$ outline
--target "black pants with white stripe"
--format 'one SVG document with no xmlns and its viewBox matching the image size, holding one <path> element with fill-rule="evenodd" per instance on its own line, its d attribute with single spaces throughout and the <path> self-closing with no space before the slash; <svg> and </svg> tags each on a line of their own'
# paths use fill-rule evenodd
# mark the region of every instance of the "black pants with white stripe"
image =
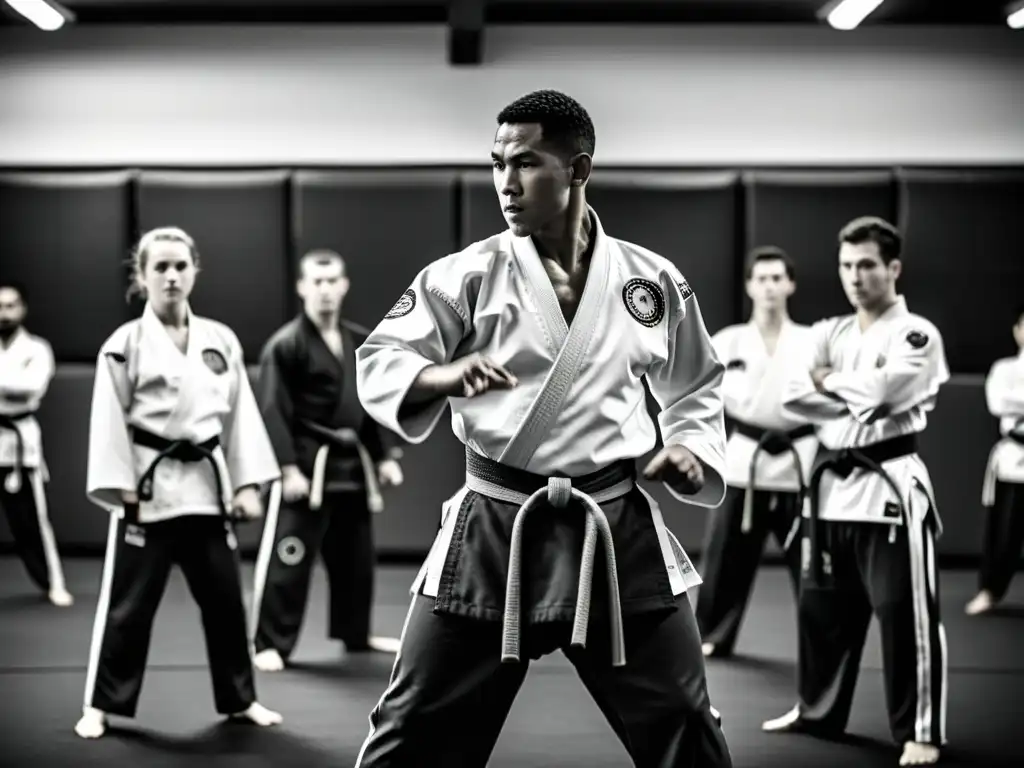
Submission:
<svg viewBox="0 0 1024 768">
<path fill-rule="evenodd" d="M 695 614 L 703 642 L 715 644 L 717 655 L 729 655 L 733 651 L 753 586 L 768 534 L 772 534 L 781 549 L 795 596 L 799 588 L 800 570 L 800 536 L 791 534 L 801 512 L 798 493 L 754 491 L 751 529 L 744 533 L 742 526 L 746 489 L 728 487 L 724 503 L 711 513 L 701 561 L 701 583 Z"/>
<path fill-rule="evenodd" d="M 939 746 L 945 743 L 946 675 L 947 664 L 945 634 L 939 615 L 939 589 L 934 538 L 931 527 L 920 523 L 897 527 L 891 541 L 892 526 L 883 523 L 819 521 L 823 572 L 820 586 L 812 584 L 807 568 L 799 599 L 799 653 L 798 680 L 801 720 L 812 730 L 834 735 L 846 730 L 866 636 L 873 615 L 879 619 L 886 702 L 892 736 L 899 745 L 911 741 Z"/>
<path fill-rule="evenodd" d="M 187 515 L 154 523 L 131 525 L 112 516 L 89 660 L 84 704 L 110 714 L 134 718 L 145 671 L 154 619 L 174 564 L 180 565 L 191 594 L 200 608 L 217 712 L 224 714 L 243 713 L 256 699 L 237 555 L 237 543 L 229 540 L 221 517 L 205 515 Z"/>
<path fill-rule="evenodd" d="M 65 582 L 54 533 L 49 519 L 43 477 L 37 469 L 22 470 L 20 486 L 14 494 L 7 489 L 6 481 L 11 471 L 10 467 L 0 467 L 0 506 L 4 510 L 16 549 L 32 581 L 46 593 L 55 588 L 65 588 Z"/>
<path fill-rule="evenodd" d="M 254 617 L 256 621 L 254 636 L 254 652 L 275 648 L 284 660 L 291 655 L 298 640 L 306 609 L 313 567 L 318 554 L 322 556 L 327 573 L 329 590 L 328 633 L 330 638 L 343 641 L 349 651 L 368 649 L 373 598 L 375 558 L 371 513 L 367 505 L 365 492 L 326 493 L 318 510 L 310 510 L 307 498 L 294 503 L 281 503 L 275 514 L 274 503 L 268 504 L 268 513 L 255 575 Z"/>
<path fill-rule="evenodd" d="M 987 513 L 979 580 L 979 589 L 990 591 L 996 601 L 1005 596 L 1018 565 L 1024 540 L 1024 483 L 996 482 L 994 505 Z"/>
</svg>

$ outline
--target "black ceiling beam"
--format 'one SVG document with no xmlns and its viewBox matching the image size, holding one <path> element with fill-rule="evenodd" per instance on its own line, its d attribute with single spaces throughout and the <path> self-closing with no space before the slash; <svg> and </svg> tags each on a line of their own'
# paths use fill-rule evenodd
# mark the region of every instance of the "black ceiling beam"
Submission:
<svg viewBox="0 0 1024 768">
<path fill-rule="evenodd" d="M 476 66 L 482 64 L 484 41 L 485 0 L 449 0 L 448 13 L 448 64 L 455 66 Z"/>
</svg>

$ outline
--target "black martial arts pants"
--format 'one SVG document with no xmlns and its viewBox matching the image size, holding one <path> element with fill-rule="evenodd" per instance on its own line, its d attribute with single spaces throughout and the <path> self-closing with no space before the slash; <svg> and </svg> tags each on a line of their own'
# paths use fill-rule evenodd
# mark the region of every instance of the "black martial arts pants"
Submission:
<svg viewBox="0 0 1024 768">
<path fill-rule="evenodd" d="M 979 579 L 979 589 L 990 591 L 996 601 L 1005 596 L 1018 564 L 1024 539 L 1024 483 L 996 482 L 994 506 L 988 510 L 986 522 Z"/>
<path fill-rule="evenodd" d="M 237 555 L 237 543 L 229 540 L 222 518 L 215 516 L 187 515 L 155 523 L 134 526 L 112 516 L 88 666 L 84 704 L 110 714 L 134 717 L 148 656 L 153 622 L 173 564 L 178 563 L 201 613 L 217 713 L 228 714 L 243 713 L 256 699 Z"/>
<path fill-rule="evenodd" d="M 695 613 L 703 642 L 715 644 L 715 656 L 729 656 L 735 645 L 762 556 L 767 536 L 770 532 L 781 547 L 795 596 L 799 589 L 800 569 L 800 539 L 798 530 L 792 536 L 801 512 L 798 493 L 754 491 L 751 527 L 746 533 L 742 529 L 745 489 L 729 487 L 723 505 L 711 512 L 701 565 L 702 577 Z"/>
<path fill-rule="evenodd" d="M 44 483 L 38 469 L 22 470 L 20 488 L 14 493 L 8 492 L 5 482 L 10 471 L 10 467 L 0 467 L 0 506 L 4 510 L 16 549 L 31 580 L 43 591 L 48 592 L 53 588 L 65 588 L 64 577 L 55 538 L 48 514 Z"/>
<path fill-rule="evenodd" d="M 514 700 L 527 674 L 529 660 L 562 649 L 638 768 L 728 768 L 732 763 L 717 713 L 710 706 L 697 627 L 686 595 L 679 595 L 675 612 L 666 610 L 624 617 L 626 667 L 611 667 L 608 623 L 591 621 L 586 649 L 570 648 L 571 624 L 564 622 L 524 625 L 521 662 L 501 663 L 501 623 L 434 612 L 435 598 L 418 595 L 413 599 L 388 688 L 370 716 L 371 730 L 357 760 L 356 768 L 406 768 L 413 765 L 450 768 L 483 768 L 487 763 Z"/>
<path fill-rule="evenodd" d="M 276 649 L 284 660 L 291 655 L 297 642 L 305 614 L 312 572 L 318 552 L 323 557 L 329 584 L 328 633 L 330 638 L 343 641 L 348 650 L 359 651 L 368 649 L 374 584 L 375 555 L 371 517 L 364 491 L 325 494 L 319 510 L 310 510 L 307 498 L 294 503 L 281 503 L 276 516 L 268 514 L 255 577 L 254 611 L 256 622 L 254 650 L 258 653 L 269 648 Z"/>
<path fill-rule="evenodd" d="M 819 521 L 823 569 L 820 586 L 812 583 L 807 565 L 799 598 L 799 641 L 798 684 L 801 721 L 808 731 L 837 736 L 846 728 L 858 675 L 861 655 L 872 615 L 878 616 L 882 651 L 885 695 L 892 736 L 899 745 L 911 741 L 939 746 L 945 743 L 946 668 L 946 641 L 939 611 L 939 584 L 933 531 L 928 524 L 915 523 L 894 528 L 884 523 Z"/>
</svg>

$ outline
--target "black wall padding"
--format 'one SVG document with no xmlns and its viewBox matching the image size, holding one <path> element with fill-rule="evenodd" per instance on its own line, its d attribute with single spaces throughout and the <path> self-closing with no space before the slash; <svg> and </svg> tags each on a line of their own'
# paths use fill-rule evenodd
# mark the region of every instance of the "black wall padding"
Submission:
<svg viewBox="0 0 1024 768">
<path fill-rule="evenodd" d="M 226 323 L 238 335 L 249 361 L 255 361 L 264 342 L 289 316 L 289 297 L 292 291 L 287 262 L 288 240 L 287 194 L 288 174 L 282 171 L 256 172 L 142 171 L 137 184 L 137 236 L 154 227 L 179 226 L 195 239 L 200 254 L 201 270 L 190 304 L 196 313 Z"/>
<path fill-rule="evenodd" d="M 0 279 L 21 282 L 29 296 L 28 329 L 48 339 L 59 361 L 92 362 L 106 336 L 131 316 L 124 297 L 124 263 L 129 255 L 131 173 L 124 171 L 110 172 L 49 172 L 0 174 Z"/>
<path fill-rule="evenodd" d="M 298 259 L 310 249 L 327 248 L 338 251 L 346 260 L 352 287 L 345 301 L 345 316 L 372 329 L 391 308 L 423 266 L 458 250 L 453 228 L 456 176 L 452 171 L 301 171 L 294 174 L 292 186 L 293 254 L 296 271 Z"/>
<path fill-rule="evenodd" d="M 790 303 L 790 313 L 795 322 L 809 324 L 826 317 L 849 313 L 852 309 L 842 289 L 839 277 L 837 235 L 844 224 L 861 215 L 876 215 L 895 223 L 898 214 L 896 188 L 893 174 L 888 171 L 798 171 L 752 172 L 745 175 L 746 205 L 745 250 L 762 245 L 775 245 L 784 249 L 796 262 L 798 288 Z M 743 294 L 742 314 L 749 315 L 750 303 Z"/>
<path fill-rule="evenodd" d="M 935 323 L 942 332 L 951 369 L 959 373 L 986 373 L 996 358 L 1017 354 L 1010 330 L 1024 304 L 1024 245 L 1021 234 L 1021 222 L 1024 211 L 1024 174 L 1019 172 L 939 171 L 906 171 L 899 175 L 903 191 L 902 224 L 905 236 L 904 284 L 911 306 Z"/>
</svg>

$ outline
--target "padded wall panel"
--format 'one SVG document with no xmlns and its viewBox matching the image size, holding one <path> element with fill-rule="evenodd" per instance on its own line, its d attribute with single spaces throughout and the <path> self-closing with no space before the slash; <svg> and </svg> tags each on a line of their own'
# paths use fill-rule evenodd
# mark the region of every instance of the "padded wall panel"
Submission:
<svg viewBox="0 0 1024 768">
<path fill-rule="evenodd" d="M 861 215 L 878 215 L 896 224 L 897 217 L 896 185 L 890 171 L 787 172 L 787 171 L 747 173 L 745 180 L 747 207 L 746 248 L 769 244 L 783 248 L 796 262 L 798 289 L 790 301 L 790 314 L 796 322 L 809 324 L 826 317 L 849 313 L 852 309 L 842 290 L 838 275 L 837 236 L 843 225 Z M 749 300 L 744 298 L 742 312 L 745 318 L 750 312 Z"/>
<path fill-rule="evenodd" d="M 295 174 L 293 187 L 294 261 L 311 248 L 324 247 L 338 251 L 346 260 L 351 282 L 344 312 L 347 317 L 372 329 L 376 326 L 424 266 L 457 250 L 454 226 L 455 173 L 444 171 L 384 170 L 332 172 L 305 171 Z M 462 446 L 451 434 L 450 419 L 444 417 L 428 440 L 417 446 L 405 446 L 403 465 L 406 482 L 401 487 L 385 490 L 386 511 L 374 519 L 377 549 L 384 551 L 427 550 L 435 534 L 442 502 L 458 489 L 464 477 Z"/>
<path fill-rule="evenodd" d="M 1021 242 L 1020 220 L 1024 209 L 1024 174 L 1019 172 L 936 171 L 908 171 L 900 175 L 904 194 L 903 225 L 906 239 L 903 284 L 911 307 L 933 321 L 942 332 L 951 369 L 959 373 L 986 373 L 995 359 L 1015 353 L 1010 330 L 1024 304 L 1024 249 Z"/>
<path fill-rule="evenodd" d="M 256 172 L 181 172 L 143 171 L 137 183 L 137 235 L 157 226 L 179 226 L 195 239 L 200 254 L 201 270 L 191 301 L 194 312 L 226 323 L 238 335 L 249 361 L 255 361 L 264 342 L 289 316 L 288 237 L 287 196 L 288 174 L 282 171 Z"/>
<path fill-rule="evenodd" d="M 85 362 L 93 361 L 104 338 L 131 315 L 124 298 L 124 265 L 130 251 L 130 172 L 113 172 L 45 172 L 0 174 L 0 279 L 21 282 L 29 295 L 28 329 L 50 341 L 58 360 Z"/>
</svg>

